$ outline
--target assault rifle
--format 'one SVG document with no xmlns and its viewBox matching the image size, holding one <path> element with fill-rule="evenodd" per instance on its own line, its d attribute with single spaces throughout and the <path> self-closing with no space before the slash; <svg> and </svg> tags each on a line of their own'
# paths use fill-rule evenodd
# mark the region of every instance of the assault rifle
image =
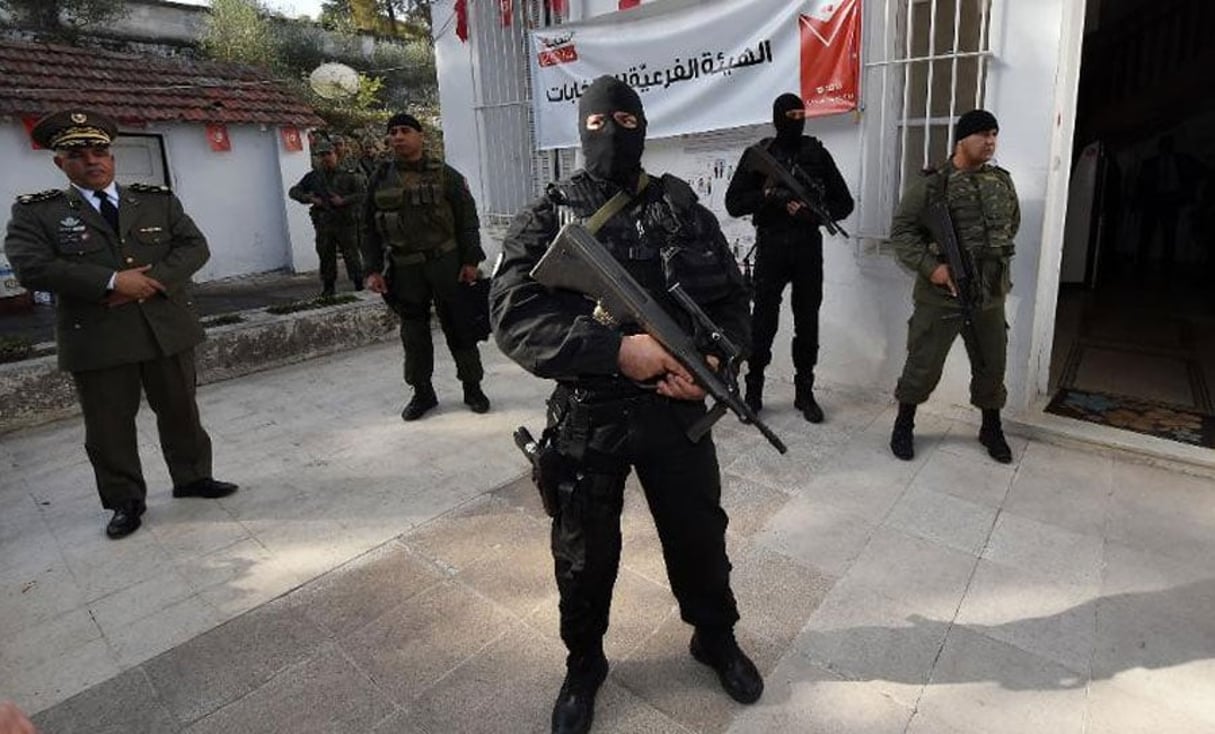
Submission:
<svg viewBox="0 0 1215 734">
<path fill-rule="evenodd" d="M 739 167 L 762 174 L 787 190 L 820 221 L 830 235 L 848 238 L 849 234 L 836 222 L 826 208 L 822 184 L 813 180 L 794 163 L 791 170 L 786 168 L 761 145 L 757 143 L 746 148 Z"/>
<path fill-rule="evenodd" d="M 788 450 L 780 439 L 742 400 L 737 380 L 737 367 L 742 353 L 684 291 L 677 282 L 668 291 L 693 319 L 701 343 L 707 343 L 707 352 L 718 357 L 719 363 L 716 371 L 707 363 L 695 337 L 686 333 L 664 309 L 581 224 L 571 223 L 564 226 L 530 274 L 533 279 L 548 287 L 572 290 L 596 300 L 599 308 L 618 323 L 635 323 L 654 338 L 686 368 L 698 385 L 717 402 L 703 419 L 689 429 L 687 436 L 695 442 L 729 409 L 745 422 L 753 424 L 781 454 Z"/>
<path fill-rule="evenodd" d="M 962 312 L 964 336 L 968 336 L 974 346 L 972 360 L 976 370 L 983 369 L 982 351 L 979 347 L 979 337 L 974 322 L 974 313 L 981 304 L 981 294 L 977 285 L 975 264 L 969 251 L 960 246 L 943 191 L 938 195 L 929 197 L 929 202 L 921 216 L 921 224 L 926 228 L 944 256 L 957 292 L 956 297 Z"/>
</svg>

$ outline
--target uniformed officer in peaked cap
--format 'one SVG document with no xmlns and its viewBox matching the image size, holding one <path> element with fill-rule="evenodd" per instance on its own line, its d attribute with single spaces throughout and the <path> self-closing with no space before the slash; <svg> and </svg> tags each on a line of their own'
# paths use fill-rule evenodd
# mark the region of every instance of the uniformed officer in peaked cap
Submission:
<svg viewBox="0 0 1215 734">
<path fill-rule="evenodd" d="M 59 367 L 72 373 L 85 421 L 85 443 L 103 506 L 114 513 L 105 531 L 112 538 L 124 537 L 140 527 L 147 492 L 137 447 L 135 419 L 143 393 L 157 416 L 160 444 L 174 485 L 173 497 L 217 498 L 233 493 L 238 486 L 212 478 L 211 440 L 201 425 L 195 397 L 194 347 L 205 338 L 186 289 L 191 276 L 210 258 L 206 240 L 168 188 L 142 184 L 119 186 L 114 180 L 114 158 L 109 146 L 118 133 L 116 121 L 94 111 L 72 109 L 45 116 L 31 131 L 35 142 L 54 151 L 54 163 L 69 178 L 69 187 L 20 196 L 13 207 L 4 247 L 20 283 L 28 289 L 55 292 L 57 305 L 56 331 Z"/>
</svg>

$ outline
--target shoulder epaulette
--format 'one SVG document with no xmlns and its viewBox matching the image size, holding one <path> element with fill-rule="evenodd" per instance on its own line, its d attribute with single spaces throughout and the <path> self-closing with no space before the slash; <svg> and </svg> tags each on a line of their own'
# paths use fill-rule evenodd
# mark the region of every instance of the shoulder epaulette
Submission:
<svg viewBox="0 0 1215 734">
<path fill-rule="evenodd" d="M 131 191 L 141 193 L 153 193 L 168 194 L 172 193 L 171 189 L 165 186 L 142 183 L 133 183 L 125 187 Z"/>
<path fill-rule="evenodd" d="M 40 192 L 29 194 L 19 195 L 16 201 L 22 204 L 30 204 L 50 200 L 58 197 L 64 195 L 63 191 L 59 189 L 49 189 Z"/>
</svg>

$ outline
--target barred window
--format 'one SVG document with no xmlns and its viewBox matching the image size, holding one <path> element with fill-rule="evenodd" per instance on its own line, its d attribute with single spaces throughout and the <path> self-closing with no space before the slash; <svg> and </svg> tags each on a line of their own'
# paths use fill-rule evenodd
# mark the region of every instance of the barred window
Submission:
<svg viewBox="0 0 1215 734">
<path fill-rule="evenodd" d="M 960 114 L 983 105 L 990 51 L 991 6 L 1000 0 L 886 0 L 869 6 L 880 10 L 868 17 L 867 57 L 864 66 L 864 114 L 861 134 L 860 239 L 879 245 L 888 239 L 891 216 L 908 179 L 926 167 L 941 163 L 951 153 L 953 126 Z"/>
<path fill-rule="evenodd" d="M 568 174 L 573 169 L 573 150 L 535 151 L 529 63 L 529 29 L 559 25 L 564 19 L 546 0 L 524 0 L 509 5 L 510 23 L 504 23 L 500 3 L 468 2 L 473 59 L 472 69 L 475 106 L 474 110 L 484 191 L 481 212 L 487 226 L 505 226 L 518 211 L 542 192 L 546 184 Z"/>
</svg>

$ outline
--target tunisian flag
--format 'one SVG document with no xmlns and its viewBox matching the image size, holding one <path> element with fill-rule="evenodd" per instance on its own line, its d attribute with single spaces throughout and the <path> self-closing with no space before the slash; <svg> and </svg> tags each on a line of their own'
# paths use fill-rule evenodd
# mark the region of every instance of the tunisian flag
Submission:
<svg viewBox="0 0 1215 734">
<path fill-rule="evenodd" d="M 801 94 L 806 106 L 806 116 L 822 116 L 850 111 L 857 108 L 860 64 L 860 48 L 861 17 L 859 0 L 815 0 L 809 13 L 799 16 Z"/>
<path fill-rule="evenodd" d="M 231 143 L 226 125 L 220 123 L 206 124 L 206 133 L 211 149 L 217 152 L 225 152 L 231 150 Z"/>
</svg>

